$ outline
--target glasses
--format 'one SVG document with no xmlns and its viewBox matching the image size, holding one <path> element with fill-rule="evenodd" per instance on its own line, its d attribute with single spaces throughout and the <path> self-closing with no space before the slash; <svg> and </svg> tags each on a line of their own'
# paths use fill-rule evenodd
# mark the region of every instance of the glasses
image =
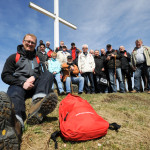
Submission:
<svg viewBox="0 0 150 150">
<path fill-rule="evenodd" d="M 23 40 L 28 44 L 35 45 L 37 43 L 27 40 Z"/>
</svg>

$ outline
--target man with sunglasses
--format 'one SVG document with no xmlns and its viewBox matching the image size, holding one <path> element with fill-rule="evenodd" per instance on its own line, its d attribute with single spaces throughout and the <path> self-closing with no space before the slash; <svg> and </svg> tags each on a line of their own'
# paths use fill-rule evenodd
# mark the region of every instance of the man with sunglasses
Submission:
<svg viewBox="0 0 150 150">
<path fill-rule="evenodd" d="M 24 122 L 26 118 L 25 107 L 25 101 L 27 97 L 32 97 L 32 105 L 30 109 L 28 114 L 27 123 L 32 125 L 40 123 L 46 115 L 53 111 L 56 106 L 57 102 L 57 98 L 56 94 L 52 93 L 51 89 L 53 81 L 53 75 L 47 71 L 41 74 L 39 70 L 39 60 L 37 56 L 36 57 L 36 53 L 35 46 L 36 48 L 37 39 L 35 35 L 31 34 L 26 34 L 23 39 L 22 44 L 17 46 L 17 53 L 11 55 L 7 59 L 2 72 L 1 77 L 5 83 L 10 85 L 8 89 L 7 94 L 3 92 L 0 92 L 0 133 L 3 133 L 0 137 L 0 148 L 5 149 L 20 149 L 22 130 L 24 127 Z"/>
</svg>

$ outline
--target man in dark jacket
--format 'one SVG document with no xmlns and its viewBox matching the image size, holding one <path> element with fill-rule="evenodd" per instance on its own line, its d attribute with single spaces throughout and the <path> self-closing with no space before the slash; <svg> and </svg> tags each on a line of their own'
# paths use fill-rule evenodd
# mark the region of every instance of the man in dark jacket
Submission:
<svg viewBox="0 0 150 150">
<path fill-rule="evenodd" d="M 60 41 L 60 47 L 57 47 L 55 51 L 56 53 L 60 51 L 63 51 L 64 41 Z"/>
<path fill-rule="evenodd" d="M 41 70 L 43 72 L 45 72 L 47 69 L 48 68 L 46 64 L 48 63 L 46 63 L 48 60 L 48 56 L 45 50 L 45 44 L 44 43 L 40 45 L 40 52 L 37 53 L 37 57 L 38 56 L 40 60 Z"/>
<path fill-rule="evenodd" d="M 10 85 L 8 89 L 7 94 L 3 92 L 0 93 L 0 120 L 5 123 L 0 123 L 0 132 L 3 133 L 0 138 L 0 145 L 2 149 L 20 149 L 21 133 L 21 126 L 24 127 L 24 123 L 23 123 L 26 118 L 25 109 L 25 99 L 32 96 L 32 104 L 27 120 L 27 124 L 36 124 L 41 122 L 46 115 L 53 111 L 56 106 L 57 102 L 57 97 L 55 93 L 51 93 L 51 89 L 53 81 L 53 75 L 47 71 L 40 75 L 39 68 L 39 59 L 36 55 L 35 47 L 37 42 L 36 36 L 32 34 L 26 34 L 23 39 L 22 44 L 17 47 L 17 54 L 15 53 L 8 57 L 4 66 L 1 76 L 2 79 L 5 83 Z"/>
<path fill-rule="evenodd" d="M 107 48 L 106 57 L 106 61 L 105 61 L 108 71 L 109 75 L 110 85 L 112 89 L 112 92 L 116 93 L 117 92 L 116 83 L 115 84 L 116 80 L 115 82 L 116 77 L 116 75 L 119 82 L 119 84 L 120 92 L 123 93 L 125 92 L 125 88 L 123 82 L 122 76 L 121 69 L 120 53 L 116 50 L 112 49 L 112 47 L 109 43 L 106 47 Z"/>
<path fill-rule="evenodd" d="M 95 67 L 94 73 L 95 81 L 95 85 L 96 93 L 108 93 L 107 82 L 107 80 L 104 67 L 104 63 L 105 59 L 99 55 L 99 50 L 95 50 L 94 53 L 95 57 L 94 55 Z"/>
<path fill-rule="evenodd" d="M 122 76 L 124 84 L 125 86 L 125 76 L 127 78 L 128 88 L 128 89 L 130 92 L 134 89 L 132 89 L 132 84 L 131 75 L 132 77 L 131 73 L 130 64 L 129 65 L 130 61 L 131 56 L 130 53 L 129 53 L 125 50 L 124 46 L 120 46 L 119 48 L 121 59 L 120 58 L 121 62 L 121 66 Z"/>
</svg>

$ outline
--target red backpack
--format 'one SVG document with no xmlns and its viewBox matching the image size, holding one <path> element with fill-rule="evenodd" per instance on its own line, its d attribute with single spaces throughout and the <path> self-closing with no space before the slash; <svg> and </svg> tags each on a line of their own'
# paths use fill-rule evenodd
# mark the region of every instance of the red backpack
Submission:
<svg viewBox="0 0 150 150">
<path fill-rule="evenodd" d="M 111 125 L 105 120 L 95 112 L 95 111 L 92 107 L 87 101 L 82 99 L 81 97 L 69 94 L 60 102 L 59 109 L 59 118 L 60 128 L 60 132 L 57 131 L 55 132 L 51 135 L 51 139 L 53 139 L 55 143 L 55 148 L 57 148 L 56 136 L 61 135 L 65 140 L 70 141 L 82 141 L 94 139 L 101 137 L 107 134 L 108 127 L 109 128 L 117 131 L 120 127 L 120 126 L 115 123 L 111 124 Z"/>
</svg>

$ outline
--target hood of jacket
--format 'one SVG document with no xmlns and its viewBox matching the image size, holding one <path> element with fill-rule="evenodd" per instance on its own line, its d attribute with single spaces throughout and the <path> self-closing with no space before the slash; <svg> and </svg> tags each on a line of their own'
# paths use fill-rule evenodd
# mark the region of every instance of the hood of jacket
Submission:
<svg viewBox="0 0 150 150">
<path fill-rule="evenodd" d="M 36 50 L 32 51 L 28 51 L 24 49 L 23 45 L 21 44 L 22 45 L 18 45 L 17 48 L 17 53 L 18 53 L 22 56 L 31 60 L 35 57 L 36 53 Z"/>
</svg>

